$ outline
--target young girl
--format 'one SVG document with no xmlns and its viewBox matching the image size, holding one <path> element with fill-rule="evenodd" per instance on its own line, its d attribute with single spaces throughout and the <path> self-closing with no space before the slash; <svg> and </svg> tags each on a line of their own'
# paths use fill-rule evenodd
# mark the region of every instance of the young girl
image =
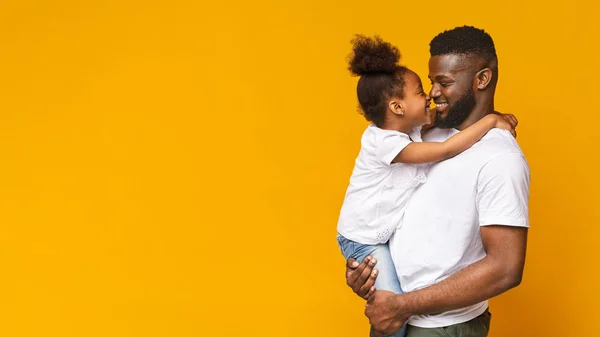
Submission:
<svg viewBox="0 0 600 337">
<path fill-rule="evenodd" d="M 353 41 L 353 53 L 348 64 L 351 73 L 360 77 L 357 87 L 358 100 L 365 118 L 371 122 L 362 135 L 361 146 L 340 213 L 338 225 L 338 242 L 345 258 L 353 258 L 360 262 L 369 255 L 376 261 L 378 273 L 375 285 L 376 289 L 402 293 L 387 243 L 394 231 L 401 226 L 405 209 L 414 190 L 426 180 L 428 164 L 444 160 L 463 152 L 474 144 L 490 130 L 495 127 L 513 131 L 513 116 L 491 114 L 443 142 L 421 142 L 421 126 L 433 124 L 429 107 L 430 99 L 424 91 L 419 76 L 407 68 L 399 65 L 400 54 L 397 48 L 377 37 L 371 38 L 358 35 Z M 393 336 L 403 337 L 404 327 Z"/>
</svg>

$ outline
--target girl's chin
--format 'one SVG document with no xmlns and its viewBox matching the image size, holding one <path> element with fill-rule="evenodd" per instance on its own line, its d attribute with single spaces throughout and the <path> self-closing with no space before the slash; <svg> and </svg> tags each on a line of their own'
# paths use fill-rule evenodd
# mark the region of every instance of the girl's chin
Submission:
<svg viewBox="0 0 600 337">
<path fill-rule="evenodd" d="M 427 125 L 432 123 L 433 119 L 431 114 L 427 114 L 425 117 L 423 125 Z"/>
</svg>

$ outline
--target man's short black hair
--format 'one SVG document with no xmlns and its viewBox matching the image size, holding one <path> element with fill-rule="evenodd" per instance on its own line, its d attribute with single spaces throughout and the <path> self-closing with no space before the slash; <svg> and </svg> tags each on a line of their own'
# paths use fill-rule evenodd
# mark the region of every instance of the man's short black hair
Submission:
<svg viewBox="0 0 600 337">
<path fill-rule="evenodd" d="M 451 54 L 460 54 L 473 55 L 481 58 L 487 61 L 497 60 L 496 50 L 491 36 L 483 30 L 470 26 L 463 26 L 442 32 L 432 39 L 430 43 L 430 55 L 433 56 Z"/>
</svg>

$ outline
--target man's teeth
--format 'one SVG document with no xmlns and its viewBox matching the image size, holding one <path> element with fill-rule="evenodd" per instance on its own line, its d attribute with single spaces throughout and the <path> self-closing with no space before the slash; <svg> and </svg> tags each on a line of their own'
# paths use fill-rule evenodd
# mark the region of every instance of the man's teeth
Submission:
<svg viewBox="0 0 600 337">
<path fill-rule="evenodd" d="M 436 104 L 436 108 L 442 108 L 448 105 L 448 103 L 441 103 L 437 104 L 436 102 L 435 106 Z"/>
</svg>

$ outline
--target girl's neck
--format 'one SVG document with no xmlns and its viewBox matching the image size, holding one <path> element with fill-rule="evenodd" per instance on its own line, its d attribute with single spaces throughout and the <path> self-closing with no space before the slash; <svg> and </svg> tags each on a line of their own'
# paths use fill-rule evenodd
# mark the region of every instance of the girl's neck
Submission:
<svg viewBox="0 0 600 337">
<path fill-rule="evenodd" d="M 404 121 L 398 120 L 386 120 L 382 126 L 379 128 L 387 130 L 393 130 L 407 134 L 408 134 L 415 128 L 407 124 L 402 122 Z"/>
</svg>

